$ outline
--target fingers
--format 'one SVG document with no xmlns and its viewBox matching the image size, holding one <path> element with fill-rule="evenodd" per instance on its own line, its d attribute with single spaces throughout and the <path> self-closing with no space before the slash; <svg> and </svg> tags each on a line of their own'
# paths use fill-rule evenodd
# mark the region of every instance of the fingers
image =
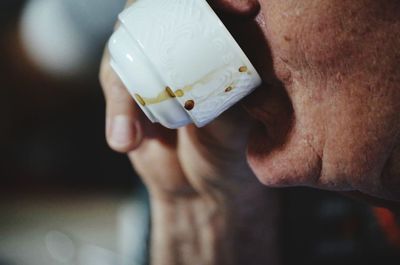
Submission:
<svg viewBox="0 0 400 265">
<path fill-rule="evenodd" d="M 109 146 L 117 152 L 126 153 L 137 148 L 142 140 L 143 135 L 141 122 L 140 121 L 140 113 L 133 99 L 118 77 L 112 69 L 109 63 L 109 57 L 107 51 L 102 62 L 100 73 L 100 79 L 106 100 L 106 136 Z"/>
</svg>

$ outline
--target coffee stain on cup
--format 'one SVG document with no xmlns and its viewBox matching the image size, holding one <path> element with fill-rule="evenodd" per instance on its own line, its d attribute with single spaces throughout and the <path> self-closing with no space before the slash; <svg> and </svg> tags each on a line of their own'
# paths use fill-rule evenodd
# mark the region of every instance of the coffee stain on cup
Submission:
<svg viewBox="0 0 400 265">
<path fill-rule="evenodd" d="M 244 73 L 248 71 L 248 67 L 246 66 L 242 66 L 239 68 L 239 72 Z"/>
<path fill-rule="evenodd" d="M 146 101 L 138 94 L 133 95 L 135 96 L 136 101 L 142 105 L 143 106 L 147 105 L 146 104 Z"/>
<path fill-rule="evenodd" d="M 176 95 L 171 88 L 167 86 L 166 89 L 165 89 L 169 96 L 172 98 L 176 97 Z"/>
<path fill-rule="evenodd" d="M 215 74 L 220 70 L 218 69 L 213 71 L 212 71 L 202 78 L 194 83 L 186 86 L 182 88 L 175 90 L 175 92 L 168 86 L 161 92 L 155 97 L 150 98 L 142 97 L 141 95 L 137 94 L 134 95 L 138 103 L 143 106 L 151 105 L 160 103 L 167 100 L 178 97 L 182 97 L 188 92 L 192 90 L 199 84 L 204 84 L 208 82 L 213 79 Z M 185 109 L 190 110 L 194 108 L 195 103 L 192 99 L 185 102 Z M 241 73 L 248 73 L 248 67 L 244 65 L 237 70 Z M 234 89 L 233 85 L 229 85 L 225 90 L 226 93 L 230 92 Z"/>
<path fill-rule="evenodd" d="M 230 86 L 226 88 L 225 91 L 227 93 L 232 91 L 234 89 L 232 88 L 234 87 Z"/>
<path fill-rule="evenodd" d="M 186 101 L 184 106 L 186 110 L 190 111 L 194 109 L 192 108 L 194 108 L 195 104 L 194 100 L 190 100 Z"/>
<path fill-rule="evenodd" d="M 184 91 L 182 89 L 178 89 L 175 93 L 176 96 L 179 97 L 183 97 L 184 95 Z"/>
</svg>

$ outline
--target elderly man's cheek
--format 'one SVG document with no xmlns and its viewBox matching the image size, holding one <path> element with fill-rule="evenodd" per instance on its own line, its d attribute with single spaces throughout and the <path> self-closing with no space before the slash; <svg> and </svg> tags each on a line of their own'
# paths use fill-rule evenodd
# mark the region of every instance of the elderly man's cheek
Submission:
<svg viewBox="0 0 400 265">
<path fill-rule="evenodd" d="M 321 155 L 312 139 L 314 138 L 310 132 L 312 127 L 296 120 L 292 106 L 284 94 L 276 87 L 269 87 L 265 104 L 246 105 L 248 110 L 259 122 L 258 125 L 252 132 L 249 138 L 247 152 L 247 156 L 249 164 L 254 172 L 263 184 L 270 186 L 313 185 L 320 175 L 321 169 Z M 256 98 L 262 99 L 262 93 L 258 92 Z"/>
<path fill-rule="evenodd" d="M 270 187 L 305 186 L 338 191 L 345 191 L 360 190 L 365 193 L 374 194 L 380 194 L 379 185 L 376 185 L 380 175 L 379 167 L 377 161 L 369 160 L 372 164 L 368 164 L 367 154 L 359 149 L 360 152 L 346 152 L 346 147 L 338 146 L 320 155 L 310 143 L 306 135 L 302 135 L 301 133 L 291 132 L 285 141 L 277 145 L 269 135 L 268 131 L 262 125 L 252 133 L 249 143 L 247 154 L 248 161 L 251 168 L 262 183 Z"/>
<path fill-rule="evenodd" d="M 255 130 L 251 136 L 248 147 L 247 156 L 249 164 L 252 169 L 261 182 L 266 185 L 271 187 L 294 186 L 302 185 L 311 186 L 318 180 L 321 172 L 321 160 L 319 156 L 307 142 L 302 139 L 298 139 L 302 136 L 296 133 L 288 135 L 286 141 L 277 144 L 274 139 L 268 136 L 268 132 L 264 129 L 260 127 Z"/>
</svg>

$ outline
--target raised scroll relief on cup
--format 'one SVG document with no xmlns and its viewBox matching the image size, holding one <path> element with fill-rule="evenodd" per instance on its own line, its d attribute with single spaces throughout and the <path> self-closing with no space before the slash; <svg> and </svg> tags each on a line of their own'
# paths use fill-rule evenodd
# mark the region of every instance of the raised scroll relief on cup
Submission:
<svg viewBox="0 0 400 265">
<path fill-rule="evenodd" d="M 143 110 L 153 122 L 159 122 L 168 128 L 176 128 L 193 122 L 198 126 L 203 126 L 217 117 L 223 112 L 248 94 L 262 82 L 259 75 L 239 46 L 205 0 L 137 0 L 120 15 L 121 25 L 110 41 L 111 64 Z"/>
</svg>

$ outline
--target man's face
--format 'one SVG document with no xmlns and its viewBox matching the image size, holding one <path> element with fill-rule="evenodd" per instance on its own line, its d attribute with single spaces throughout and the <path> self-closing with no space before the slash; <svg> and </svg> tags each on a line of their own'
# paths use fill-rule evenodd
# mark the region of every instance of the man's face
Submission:
<svg viewBox="0 0 400 265">
<path fill-rule="evenodd" d="M 398 136 L 400 121 L 400 12 L 400 2 L 395 0 L 382 1 L 366 0 L 346 0 L 342 1 L 328 0 L 299 1 L 291 0 L 263 0 L 255 13 L 250 12 L 241 18 L 231 14 L 220 16 L 248 55 L 262 76 L 264 83 L 246 102 L 246 107 L 258 123 L 249 142 L 248 159 L 253 170 L 263 183 L 273 186 L 302 185 L 344 191 L 355 191 L 383 198 L 400 199 L 400 173 Z M 250 16 L 256 14 L 255 19 Z"/>
</svg>

